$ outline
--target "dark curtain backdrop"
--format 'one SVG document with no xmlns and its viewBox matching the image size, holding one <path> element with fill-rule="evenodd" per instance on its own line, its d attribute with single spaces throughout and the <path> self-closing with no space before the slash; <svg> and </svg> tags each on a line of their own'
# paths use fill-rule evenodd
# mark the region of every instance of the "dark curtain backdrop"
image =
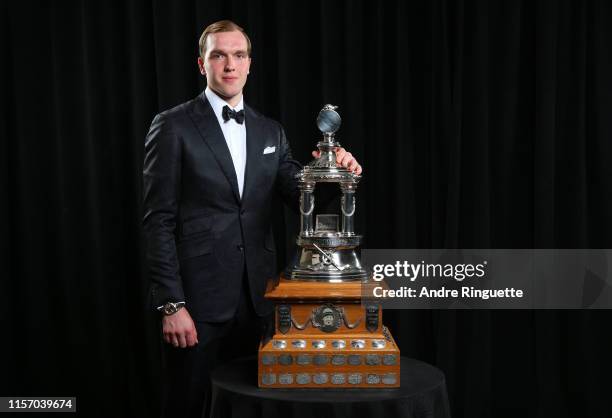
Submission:
<svg viewBox="0 0 612 418">
<path fill-rule="evenodd" d="M 323 103 L 338 104 L 344 121 L 338 137 L 363 163 L 365 178 L 358 192 L 358 226 L 369 248 L 612 248 L 612 4 L 607 1 L 279 1 L 70 1 L 40 2 L 23 0 L 1 2 L 0 97 L 2 243 L 0 395 L 78 396 L 79 416 L 156 416 L 159 399 L 159 347 L 154 318 L 145 310 L 147 281 L 141 255 L 141 176 L 144 137 L 154 114 L 196 96 L 205 86 L 196 66 L 197 40 L 205 25 L 224 17 L 245 26 L 254 44 L 252 69 L 245 96 L 251 105 L 284 124 L 297 158 L 306 163 L 318 137 L 314 120 Z M 432 363 L 445 371 L 454 417 L 610 417 L 612 314 L 608 311 L 388 311 L 385 317 L 404 354 Z"/>
</svg>

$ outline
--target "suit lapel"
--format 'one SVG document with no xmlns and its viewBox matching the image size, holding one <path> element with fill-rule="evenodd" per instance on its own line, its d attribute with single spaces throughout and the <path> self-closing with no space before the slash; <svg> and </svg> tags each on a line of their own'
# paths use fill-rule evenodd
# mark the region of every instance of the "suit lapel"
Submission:
<svg viewBox="0 0 612 418">
<path fill-rule="evenodd" d="M 245 177 L 243 193 L 243 202 L 253 192 L 253 188 L 261 166 L 261 153 L 263 152 L 265 141 L 265 134 L 259 117 L 249 106 L 244 105 L 245 113 L 247 152 L 247 158 L 245 172 Z"/>
<path fill-rule="evenodd" d="M 237 178 L 230 152 L 215 114 L 203 92 L 195 101 L 195 105 L 190 115 L 200 134 L 213 153 L 220 166 L 223 173 L 230 184 L 236 200 L 240 203 L 240 197 L 238 187 Z M 248 143 L 248 132 L 247 134 L 247 145 Z"/>
</svg>

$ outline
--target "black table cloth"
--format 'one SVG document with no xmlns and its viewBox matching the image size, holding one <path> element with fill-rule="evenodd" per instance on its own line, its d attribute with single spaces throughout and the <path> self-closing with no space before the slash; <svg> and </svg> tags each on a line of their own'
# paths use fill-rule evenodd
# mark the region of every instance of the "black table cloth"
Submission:
<svg viewBox="0 0 612 418">
<path fill-rule="evenodd" d="M 219 367 L 212 374 L 212 395 L 211 418 L 328 418 L 360 417 L 383 418 L 450 418 L 450 411 L 444 375 L 440 370 L 428 364 L 409 358 L 401 357 L 401 387 L 396 389 L 276 389 L 257 388 L 257 365 L 255 357 L 251 357 L 234 361 Z"/>
</svg>

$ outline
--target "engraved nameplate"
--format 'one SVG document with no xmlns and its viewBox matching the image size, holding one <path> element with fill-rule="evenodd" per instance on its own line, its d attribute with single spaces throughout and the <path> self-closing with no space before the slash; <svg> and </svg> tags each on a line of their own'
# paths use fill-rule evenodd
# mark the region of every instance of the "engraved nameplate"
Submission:
<svg viewBox="0 0 612 418">
<path fill-rule="evenodd" d="M 381 359 L 379 355 L 371 354 L 367 354 L 365 360 L 366 365 L 371 365 L 369 366 L 376 365 L 380 365 L 381 361 Z"/>
<path fill-rule="evenodd" d="M 319 365 L 319 366 L 328 364 L 329 360 L 329 357 L 326 355 L 321 355 L 315 355 L 313 358 L 313 362 L 315 365 Z"/>
<path fill-rule="evenodd" d="M 279 384 L 288 385 L 293 383 L 293 375 L 291 374 L 280 374 L 278 380 L 279 380 Z"/>
<path fill-rule="evenodd" d="M 267 366 L 275 364 L 275 356 L 267 354 L 263 354 L 265 355 L 262 355 L 261 360 L 262 364 Z"/>
<path fill-rule="evenodd" d="M 323 340 L 315 340 L 313 341 L 312 342 L 312 346 L 317 349 L 321 349 L 325 348 L 326 344 L 327 343 Z"/>
<path fill-rule="evenodd" d="M 378 339 L 376 340 L 372 340 L 372 348 L 377 349 L 381 349 L 385 347 L 386 345 L 386 340 Z"/>
<path fill-rule="evenodd" d="M 306 346 L 306 341 L 304 340 L 296 340 L 292 342 L 292 346 L 296 348 L 305 348 Z"/>
<path fill-rule="evenodd" d="M 383 360 L 382 360 L 384 365 L 395 365 L 396 363 L 396 355 L 392 354 L 386 354 L 383 356 Z"/>
<path fill-rule="evenodd" d="M 318 373 L 313 375 L 313 382 L 316 384 L 323 384 L 327 383 L 328 379 L 328 377 L 327 373 Z"/>
<path fill-rule="evenodd" d="M 382 383 L 384 384 L 391 385 L 396 384 L 396 376 L 394 373 L 390 373 L 382 376 Z"/>
<path fill-rule="evenodd" d="M 380 378 L 378 375 L 374 374 L 368 374 L 366 380 L 367 384 L 379 384 L 380 382 Z"/>
<path fill-rule="evenodd" d="M 344 365 L 346 362 L 346 356 L 344 355 L 333 355 L 331 361 L 332 364 L 335 365 Z"/>
<path fill-rule="evenodd" d="M 288 305 L 279 305 L 277 309 L 278 317 L 278 329 L 282 334 L 286 334 L 290 330 L 291 326 L 291 307 Z"/>
<path fill-rule="evenodd" d="M 335 349 L 342 349 L 346 347 L 346 342 L 343 340 L 336 340 L 332 341 L 332 347 Z"/>
<path fill-rule="evenodd" d="M 310 375 L 307 373 L 300 373 L 296 375 L 296 382 L 299 384 L 309 384 L 311 380 Z"/>
<path fill-rule="evenodd" d="M 349 355 L 348 358 L 348 363 L 351 365 L 360 365 L 362 362 L 361 356 L 359 355 Z"/>
<path fill-rule="evenodd" d="M 336 374 L 332 374 L 331 377 L 331 383 L 334 384 L 344 384 L 346 380 L 346 378 L 345 374 L 338 373 Z"/>
<path fill-rule="evenodd" d="M 360 384 L 362 380 L 362 375 L 357 373 L 353 373 L 355 374 L 349 374 L 348 377 L 348 382 L 351 384 Z"/>
<path fill-rule="evenodd" d="M 275 349 L 285 349 L 287 345 L 286 341 L 284 340 L 274 340 L 272 344 Z"/>
<path fill-rule="evenodd" d="M 378 305 L 371 304 L 366 306 L 365 311 L 366 309 L 366 327 L 370 332 L 374 332 L 378 330 L 379 322 L 379 309 Z"/>
<path fill-rule="evenodd" d="M 312 360 L 312 359 L 311 355 L 307 354 L 301 354 L 296 356 L 296 363 L 299 365 L 307 365 L 311 364 Z"/>
<path fill-rule="evenodd" d="M 316 217 L 316 221 L 315 232 L 338 232 L 339 218 L 338 214 L 317 214 Z"/>
<path fill-rule="evenodd" d="M 365 341 L 363 340 L 352 340 L 351 343 L 351 347 L 355 349 L 363 349 L 365 346 Z"/>
<path fill-rule="evenodd" d="M 291 355 L 287 354 L 283 354 L 278 357 L 278 363 L 282 365 L 290 365 L 293 363 L 293 359 Z"/>
<path fill-rule="evenodd" d="M 270 374 L 263 374 L 262 377 L 262 384 L 267 385 L 271 385 L 276 383 L 276 374 L 272 373 Z"/>
</svg>

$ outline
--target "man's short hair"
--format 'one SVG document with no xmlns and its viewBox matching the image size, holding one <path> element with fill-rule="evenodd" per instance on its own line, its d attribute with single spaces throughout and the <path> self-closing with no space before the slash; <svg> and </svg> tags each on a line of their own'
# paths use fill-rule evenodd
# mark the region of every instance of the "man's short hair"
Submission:
<svg viewBox="0 0 612 418">
<path fill-rule="evenodd" d="M 251 53 L 251 42 L 249 38 L 244 29 L 235 23 L 229 20 L 222 20 L 213 23 L 208 26 L 204 31 L 201 36 L 199 40 L 199 50 L 200 56 L 204 59 L 206 51 L 206 43 L 208 35 L 213 33 L 226 32 L 237 31 L 241 32 L 244 36 L 247 42 L 247 52 L 250 57 Z"/>
</svg>

